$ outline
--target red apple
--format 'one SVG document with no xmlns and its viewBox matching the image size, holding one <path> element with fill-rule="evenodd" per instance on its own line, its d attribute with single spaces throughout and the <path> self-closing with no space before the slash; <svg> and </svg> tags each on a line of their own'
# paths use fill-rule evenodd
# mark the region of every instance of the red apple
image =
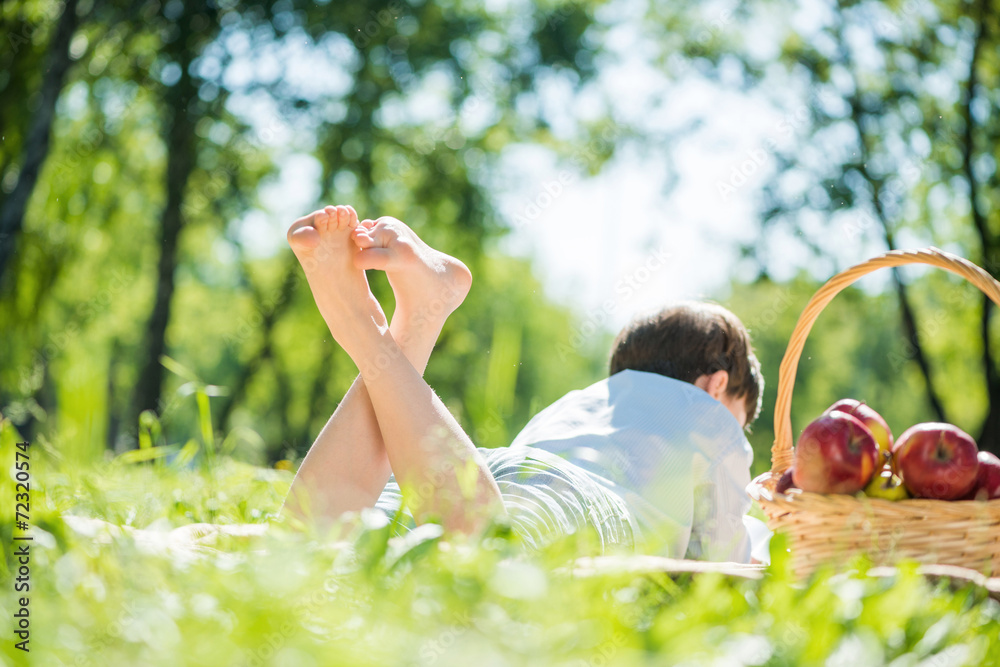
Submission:
<svg viewBox="0 0 1000 667">
<path fill-rule="evenodd" d="M 900 436 L 893 448 L 893 458 L 906 487 L 913 496 L 932 499 L 952 500 L 961 498 L 970 492 L 975 484 L 978 472 L 977 445 L 969 435 L 951 424 L 937 423 L 923 423 L 911 427 Z"/>
<path fill-rule="evenodd" d="M 857 418 L 839 411 L 825 413 L 808 425 L 802 433 L 795 450 L 793 482 L 801 490 L 822 493 L 837 493 L 852 494 L 864 489 L 876 471 L 881 468 L 878 446 L 871 431 Z"/>
<path fill-rule="evenodd" d="M 775 493 L 784 494 L 790 489 L 795 487 L 793 480 L 794 468 L 788 468 L 779 479 L 775 487 Z"/>
<path fill-rule="evenodd" d="M 834 403 L 827 411 L 841 411 L 856 417 L 871 431 L 881 451 L 887 457 L 892 450 L 893 444 L 893 436 L 886 422 L 880 414 L 864 402 L 849 398 L 845 398 Z"/>
<path fill-rule="evenodd" d="M 991 500 L 1000 498 L 1000 458 L 991 452 L 982 451 L 978 452 L 978 471 L 976 483 L 969 494 L 968 499 L 983 500 Z"/>
</svg>

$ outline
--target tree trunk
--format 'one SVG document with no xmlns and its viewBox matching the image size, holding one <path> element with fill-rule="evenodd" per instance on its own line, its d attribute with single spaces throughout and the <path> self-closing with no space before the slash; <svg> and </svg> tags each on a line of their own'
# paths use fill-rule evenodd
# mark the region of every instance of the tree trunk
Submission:
<svg viewBox="0 0 1000 667">
<path fill-rule="evenodd" d="M 937 421 L 947 421 L 943 405 L 934 384 L 929 363 L 921 342 L 915 316 L 910 300 L 907 287 L 898 269 L 894 267 L 891 271 L 900 308 L 901 324 L 905 338 L 910 342 L 913 358 L 924 377 L 928 403 Z M 881 184 L 869 174 L 863 161 L 859 170 L 872 189 L 873 195 L 872 199 L 877 218 L 882 228 L 884 240 L 889 251 L 897 249 L 890 224 L 885 214 L 881 199 Z M 865 141 L 859 117 L 855 122 L 862 146 Z M 863 147 L 861 151 L 863 160 L 867 160 L 867 149 Z"/>
<path fill-rule="evenodd" d="M 71 40 L 78 24 L 77 9 L 77 0 L 66 0 L 54 34 L 48 48 L 47 68 L 42 78 L 38 108 L 32 111 L 32 117 L 22 155 L 20 175 L 17 183 L 10 195 L 0 204 L 0 278 L 2 278 L 13 257 L 17 238 L 23 227 L 23 219 L 31 195 L 37 183 L 42 166 L 49 152 L 56 103 L 65 81 L 66 75 L 72 62 L 69 51 Z"/>
<path fill-rule="evenodd" d="M 907 287 L 898 269 L 893 267 L 892 274 L 901 314 L 901 324 L 904 335 L 911 345 L 913 359 L 917 364 L 924 378 L 928 403 L 937 421 L 947 421 L 943 405 L 935 386 L 928 360 L 922 345 Z M 874 177 L 867 168 L 870 151 L 863 118 L 866 113 L 859 92 L 861 88 L 855 78 L 853 92 L 847 98 L 851 111 L 851 119 L 858 135 L 859 157 L 856 168 L 872 190 L 872 204 L 883 233 L 883 238 L 890 251 L 896 249 L 892 227 L 885 213 L 882 198 L 882 179 Z M 842 21 L 838 27 L 837 36 L 840 44 L 841 64 L 850 72 L 857 71 L 846 46 Z"/>
<path fill-rule="evenodd" d="M 980 187 L 973 168 L 976 152 L 976 121 L 971 109 L 979 82 L 977 69 L 984 45 L 988 39 L 987 0 L 978 0 L 977 5 L 978 14 L 977 26 L 961 108 L 964 124 L 962 152 L 963 158 L 962 170 L 968 184 L 971 216 L 981 244 L 982 264 L 994 276 L 1000 266 L 1000 244 L 996 235 L 989 228 L 986 217 L 979 202 Z M 1000 376 L 997 371 L 990 336 L 990 319 L 994 309 L 991 300 L 983 294 L 980 327 L 983 355 L 982 359 L 988 398 L 987 414 L 977 440 L 981 448 L 996 452 L 1000 450 Z"/>
<path fill-rule="evenodd" d="M 174 86 L 166 89 L 163 102 L 171 115 L 164 138 L 168 151 L 166 178 L 167 201 L 160 220 L 160 237 L 161 251 L 157 268 L 156 294 L 145 337 L 145 359 L 135 392 L 134 408 L 125 427 L 126 432 L 131 434 L 137 427 L 135 419 L 142 410 L 159 410 L 164 372 L 160 359 L 166 350 L 165 334 L 171 315 L 171 302 L 174 291 L 178 241 L 185 221 L 182 209 L 185 188 L 196 161 L 194 126 L 188 107 L 197 92 L 188 72 L 193 55 L 181 45 L 176 61 L 181 68 L 181 77 Z"/>
</svg>

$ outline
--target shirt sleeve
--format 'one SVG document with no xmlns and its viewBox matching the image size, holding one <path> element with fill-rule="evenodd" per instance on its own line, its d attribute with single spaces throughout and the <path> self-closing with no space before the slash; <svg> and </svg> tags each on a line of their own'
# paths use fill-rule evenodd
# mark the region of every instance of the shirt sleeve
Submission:
<svg viewBox="0 0 1000 667">
<path fill-rule="evenodd" d="M 695 509 L 691 540 L 688 547 L 687 557 L 710 561 L 748 563 L 750 559 L 750 537 L 742 519 L 750 509 L 751 501 L 745 490 L 750 481 L 750 465 L 752 461 L 752 453 L 747 446 L 732 451 L 709 468 L 705 477 L 695 488 Z"/>
</svg>

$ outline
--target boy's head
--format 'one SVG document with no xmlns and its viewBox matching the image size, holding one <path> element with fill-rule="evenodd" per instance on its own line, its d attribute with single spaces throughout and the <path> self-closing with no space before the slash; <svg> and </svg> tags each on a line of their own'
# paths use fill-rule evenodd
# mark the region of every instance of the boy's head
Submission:
<svg viewBox="0 0 1000 667">
<path fill-rule="evenodd" d="M 609 368 L 611 376 L 626 369 L 656 373 L 699 386 L 725 405 L 739 420 L 743 415 L 742 425 L 750 425 L 759 415 L 764 383 L 759 363 L 753 351 L 748 331 L 735 315 L 719 305 L 699 302 L 683 302 L 665 308 L 657 313 L 635 319 L 619 333 L 613 346 Z"/>
</svg>

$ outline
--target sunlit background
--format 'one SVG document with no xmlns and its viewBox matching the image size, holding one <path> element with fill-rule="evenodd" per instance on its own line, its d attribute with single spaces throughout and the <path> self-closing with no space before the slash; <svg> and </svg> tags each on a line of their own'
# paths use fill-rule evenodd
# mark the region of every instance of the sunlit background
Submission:
<svg viewBox="0 0 1000 667">
<path fill-rule="evenodd" d="M 283 237 L 291 220 L 326 203 L 352 203 L 364 217 L 399 216 L 435 246 L 469 263 L 476 285 L 443 334 L 426 376 L 480 445 L 505 446 L 531 415 L 564 393 L 602 378 L 610 339 L 630 317 L 680 298 L 713 298 L 734 310 L 752 329 L 768 382 L 763 414 L 751 435 L 758 470 L 767 469 L 778 362 L 799 312 L 818 285 L 837 271 L 889 249 L 937 245 L 997 270 L 1000 254 L 996 164 L 1000 130 L 996 19 L 983 2 L 656 2 L 633 0 L 438 2 L 427 0 L 103 3 L 27 1 L 3 5 L 0 141 L 0 409 L 19 431 L 61 456 L 97 459 L 148 444 L 170 456 L 211 446 L 262 464 L 300 457 L 350 384 L 356 369 L 326 333 Z M 995 450 L 1000 419 L 1000 378 L 979 293 L 944 274 L 907 270 L 875 275 L 834 302 L 816 327 L 802 363 L 793 414 L 797 429 L 836 398 L 856 395 L 881 410 L 896 431 L 921 420 L 953 420 Z M 383 278 L 372 276 L 374 290 L 389 310 L 392 296 Z"/>
</svg>

